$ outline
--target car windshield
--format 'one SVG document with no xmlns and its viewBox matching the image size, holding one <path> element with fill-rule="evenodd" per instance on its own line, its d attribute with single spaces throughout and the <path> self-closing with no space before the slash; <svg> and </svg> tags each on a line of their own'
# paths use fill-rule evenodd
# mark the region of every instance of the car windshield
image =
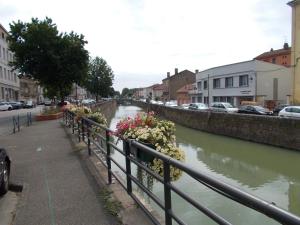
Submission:
<svg viewBox="0 0 300 225">
<path fill-rule="evenodd" d="M 225 107 L 226 108 L 235 108 L 229 103 L 223 103 L 223 104 Z"/>
<path fill-rule="evenodd" d="M 206 105 L 202 103 L 197 103 L 197 106 L 202 108 L 206 107 Z"/>
</svg>

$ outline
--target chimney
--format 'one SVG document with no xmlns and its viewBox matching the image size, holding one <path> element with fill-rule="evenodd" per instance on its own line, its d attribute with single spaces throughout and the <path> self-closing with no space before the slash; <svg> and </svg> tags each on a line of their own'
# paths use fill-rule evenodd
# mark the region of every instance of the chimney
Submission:
<svg viewBox="0 0 300 225">
<path fill-rule="evenodd" d="M 170 72 L 167 72 L 167 78 L 171 77 L 170 76 Z"/>
<path fill-rule="evenodd" d="M 196 75 L 199 71 L 197 68 L 195 71 L 195 73 Z"/>
<path fill-rule="evenodd" d="M 286 51 L 289 47 L 288 43 L 284 43 L 283 49 L 284 48 Z"/>
<path fill-rule="evenodd" d="M 178 74 L 178 68 L 175 68 L 175 75 Z"/>
</svg>

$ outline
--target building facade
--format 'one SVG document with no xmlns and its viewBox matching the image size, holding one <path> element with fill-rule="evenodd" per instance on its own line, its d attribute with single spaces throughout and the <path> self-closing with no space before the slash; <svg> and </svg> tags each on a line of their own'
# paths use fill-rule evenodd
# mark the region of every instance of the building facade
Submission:
<svg viewBox="0 0 300 225">
<path fill-rule="evenodd" d="M 188 70 L 184 70 L 180 72 L 179 73 L 177 68 L 175 68 L 175 74 L 171 76 L 170 77 L 170 72 L 167 73 L 167 78 L 163 79 L 162 82 L 163 84 L 166 88 L 164 92 L 162 97 L 164 101 L 176 100 L 177 98 L 177 91 L 185 85 L 195 83 L 196 78 L 195 73 L 192 72 Z"/>
<path fill-rule="evenodd" d="M 188 84 L 186 85 L 185 85 L 177 91 L 177 103 L 179 106 L 183 104 L 187 104 L 192 102 L 191 97 L 190 98 L 189 92 L 193 90 L 195 86 L 193 85 L 195 84 Z"/>
<path fill-rule="evenodd" d="M 82 100 L 87 98 L 87 92 L 85 88 L 81 87 L 78 85 L 74 83 L 72 87 L 72 89 L 71 93 L 68 97 L 68 99 L 73 100 Z"/>
<path fill-rule="evenodd" d="M 163 100 L 162 98 L 163 94 L 167 89 L 167 87 L 163 84 L 158 84 L 154 86 L 153 89 L 153 97 L 152 95 L 153 100 Z"/>
<path fill-rule="evenodd" d="M 44 102 L 43 89 L 38 83 L 32 79 L 24 77 L 20 78 L 20 95 L 19 100 L 21 101 L 25 101 L 25 102 L 30 100 L 37 104 Z"/>
<path fill-rule="evenodd" d="M 238 107 L 243 101 L 255 101 L 265 106 L 266 101 L 273 101 L 277 103 L 288 103 L 291 95 L 292 79 L 291 69 L 287 67 L 252 59 L 251 61 L 242 62 L 218 67 L 213 68 L 200 72 L 196 74 L 196 83 L 198 95 L 198 101 L 211 105 L 212 102 L 228 102 Z"/>
<path fill-rule="evenodd" d="M 266 51 L 253 59 L 260 60 L 271 63 L 286 66 L 290 66 L 291 64 L 291 47 L 289 47 L 288 43 L 284 43 L 283 47 L 284 48 L 275 50 L 271 49 L 271 50 L 267 52 Z"/>
<path fill-rule="evenodd" d="M 8 40 L 7 42 L 8 33 L 4 27 L 0 24 L 0 101 L 19 101 L 20 83 L 18 76 L 18 72 L 13 70 L 9 65 L 10 60 L 12 62 L 14 57 L 12 52 L 8 50 Z"/>
<path fill-rule="evenodd" d="M 291 65 L 293 77 L 293 94 L 292 92 L 293 98 L 293 103 L 296 104 L 300 104 L 300 0 L 294 0 L 288 3 L 288 5 L 292 7 L 292 46 L 291 61 L 292 67 Z"/>
</svg>

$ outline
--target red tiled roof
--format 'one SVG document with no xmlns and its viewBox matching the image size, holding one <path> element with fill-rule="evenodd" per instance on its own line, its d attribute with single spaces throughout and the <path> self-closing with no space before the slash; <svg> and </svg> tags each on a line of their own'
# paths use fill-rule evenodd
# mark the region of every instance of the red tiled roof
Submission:
<svg viewBox="0 0 300 225">
<path fill-rule="evenodd" d="M 157 86 L 153 87 L 153 90 L 160 91 L 158 90 L 163 90 L 163 91 L 167 89 L 168 88 L 164 85 L 162 84 L 158 84 L 160 85 L 155 85 Z"/>
<path fill-rule="evenodd" d="M 278 55 L 287 55 L 291 53 L 291 47 L 286 48 L 288 49 L 282 49 L 274 50 L 266 52 L 263 53 L 254 58 L 255 59 L 259 59 L 263 58 L 272 57 Z"/>
</svg>

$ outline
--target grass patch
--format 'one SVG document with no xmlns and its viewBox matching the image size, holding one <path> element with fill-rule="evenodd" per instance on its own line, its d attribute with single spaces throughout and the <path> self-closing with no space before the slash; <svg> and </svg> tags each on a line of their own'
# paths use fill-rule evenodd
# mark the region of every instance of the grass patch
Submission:
<svg viewBox="0 0 300 225">
<path fill-rule="evenodd" d="M 120 222 L 119 213 L 122 208 L 122 203 L 112 198 L 112 191 L 111 191 L 106 188 L 102 188 L 104 189 L 100 190 L 100 196 L 102 200 L 103 198 L 105 205 L 104 203 L 104 207 L 109 213 L 110 214 L 118 218 Z"/>
</svg>

